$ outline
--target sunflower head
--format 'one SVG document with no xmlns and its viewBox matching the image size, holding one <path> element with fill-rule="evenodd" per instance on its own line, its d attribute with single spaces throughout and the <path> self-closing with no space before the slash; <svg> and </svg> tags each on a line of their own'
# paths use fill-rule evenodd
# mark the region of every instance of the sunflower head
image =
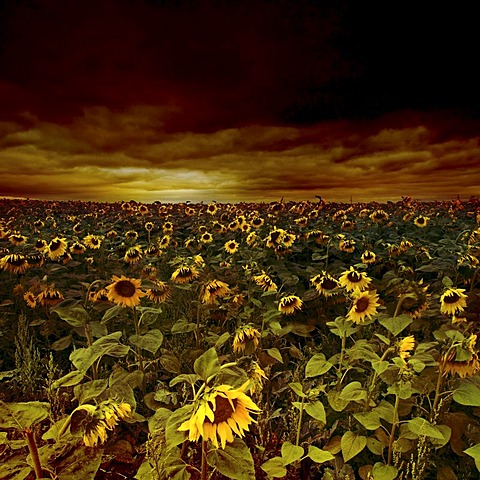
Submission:
<svg viewBox="0 0 480 480">
<path fill-rule="evenodd" d="M 378 302 L 379 298 L 375 291 L 371 292 L 367 291 L 363 291 L 355 290 L 352 296 L 353 304 L 350 310 L 347 315 L 346 319 L 352 321 L 355 323 L 363 323 L 367 317 L 371 320 L 371 317 L 377 313 L 377 307 L 381 306 Z"/>
<path fill-rule="evenodd" d="M 353 266 L 348 270 L 343 272 L 339 279 L 339 284 L 344 287 L 345 287 L 347 291 L 361 290 L 365 290 L 371 284 L 371 280 L 365 272 L 357 271 Z"/>
<path fill-rule="evenodd" d="M 175 283 L 181 284 L 188 283 L 199 277 L 199 273 L 194 266 L 183 265 L 179 267 L 173 272 L 171 276 L 171 280 Z"/>
<path fill-rule="evenodd" d="M 442 295 L 440 298 L 440 312 L 447 315 L 455 315 L 463 311 L 467 304 L 467 295 L 464 295 L 465 289 L 457 288 L 448 288 Z"/>
<path fill-rule="evenodd" d="M 129 278 L 122 275 L 121 277 L 113 276 L 112 279 L 112 283 L 106 287 L 108 299 L 118 305 L 126 307 L 132 307 L 140 305 L 140 299 L 146 295 L 141 289 L 141 279 Z"/>
<path fill-rule="evenodd" d="M 293 314 L 297 310 L 301 310 L 303 303 L 299 297 L 295 295 L 288 295 L 281 298 L 278 305 L 278 309 L 282 314 L 289 315 Z"/>
<path fill-rule="evenodd" d="M 233 351 L 237 353 L 242 353 L 242 352 L 246 355 L 250 355 L 256 350 L 258 346 L 260 341 L 261 335 L 260 331 L 254 327 L 250 324 L 246 324 L 241 326 L 236 329 L 233 342 Z"/>
</svg>

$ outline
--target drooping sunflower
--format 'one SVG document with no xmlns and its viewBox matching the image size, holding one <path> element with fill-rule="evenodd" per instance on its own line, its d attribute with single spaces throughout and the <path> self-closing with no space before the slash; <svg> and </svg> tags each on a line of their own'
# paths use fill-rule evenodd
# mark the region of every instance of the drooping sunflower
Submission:
<svg viewBox="0 0 480 480">
<path fill-rule="evenodd" d="M 59 258 L 67 251 L 68 244 L 65 238 L 61 238 L 57 236 L 48 244 L 46 251 L 48 257 L 52 260 Z"/>
<path fill-rule="evenodd" d="M 250 324 L 246 324 L 239 327 L 235 331 L 233 343 L 232 347 L 234 352 L 239 353 L 243 352 L 247 355 L 251 355 L 258 347 L 261 336 L 260 331 Z"/>
<path fill-rule="evenodd" d="M 169 235 L 173 234 L 174 229 L 174 225 L 169 221 L 168 221 L 163 224 L 162 229 L 164 233 L 165 234 L 169 234 Z"/>
<path fill-rule="evenodd" d="M 375 263 L 376 261 L 376 254 L 373 252 L 369 250 L 365 250 L 362 255 L 361 257 L 362 263 L 366 264 L 366 265 Z"/>
<path fill-rule="evenodd" d="M 124 256 L 124 260 L 126 263 L 133 264 L 137 263 L 141 260 L 143 256 L 141 247 L 139 245 L 128 248 Z"/>
<path fill-rule="evenodd" d="M 113 283 L 112 283 L 106 287 L 108 294 L 108 299 L 118 305 L 126 307 L 133 307 L 140 304 L 140 299 L 146 295 L 141 289 L 141 279 L 129 278 L 124 276 L 118 277 L 114 275 L 112 278 Z"/>
<path fill-rule="evenodd" d="M 179 284 L 188 283 L 195 279 L 199 277 L 199 272 L 192 266 L 183 265 L 179 267 L 172 273 L 171 278 L 172 281 Z"/>
<path fill-rule="evenodd" d="M 20 246 L 25 245 L 28 239 L 26 236 L 19 234 L 11 234 L 9 238 L 10 243 L 11 243 L 16 246 Z"/>
<path fill-rule="evenodd" d="M 215 279 L 208 282 L 202 286 L 201 298 L 201 302 L 205 304 L 215 304 L 217 299 L 229 294 L 231 290 L 230 289 L 227 283 Z"/>
<path fill-rule="evenodd" d="M 43 239 L 37 239 L 34 244 L 34 249 L 42 253 L 45 251 L 48 245 L 48 243 Z"/>
<path fill-rule="evenodd" d="M 234 254 L 238 249 L 239 245 L 239 243 L 234 240 L 230 240 L 225 243 L 224 246 L 225 251 L 230 254 Z"/>
<path fill-rule="evenodd" d="M 250 232 L 252 233 L 249 233 L 246 239 L 246 242 L 248 246 L 252 247 L 256 244 L 258 240 L 258 235 L 254 232 Z"/>
<path fill-rule="evenodd" d="M 250 381 L 236 389 L 229 385 L 222 385 L 206 390 L 195 406 L 191 417 L 180 425 L 178 431 L 189 431 L 189 441 L 198 441 L 201 437 L 205 440 L 211 440 L 215 447 L 219 449 L 219 439 L 222 448 L 234 440 L 233 434 L 243 437 L 249 429 L 249 425 L 254 421 L 250 416 L 251 413 L 258 413 L 261 409 L 244 393 Z"/>
<path fill-rule="evenodd" d="M 152 244 L 153 245 L 149 245 L 145 250 L 145 254 L 148 256 L 157 256 L 160 254 L 160 250 L 159 249 L 156 245 Z"/>
<path fill-rule="evenodd" d="M 116 230 L 109 230 L 106 235 L 107 238 L 114 238 L 118 236 L 118 234 Z"/>
<path fill-rule="evenodd" d="M 278 309 L 282 314 L 289 315 L 295 313 L 296 310 L 301 310 L 303 303 L 301 299 L 295 295 L 288 295 L 281 298 L 278 305 Z"/>
<path fill-rule="evenodd" d="M 254 228 L 260 228 L 264 223 L 264 222 L 263 218 L 259 217 L 258 217 L 251 219 L 250 225 Z"/>
<path fill-rule="evenodd" d="M 353 253 L 355 250 L 355 244 L 356 244 L 355 240 L 351 239 L 346 239 L 342 238 L 339 242 L 339 250 L 345 252 L 349 253 Z"/>
<path fill-rule="evenodd" d="M 82 243 L 78 242 L 74 242 L 70 247 L 70 252 L 77 255 L 81 255 L 85 253 L 86 252 L 86 248 Z"/>
<path fill-rule="evenodd" d="M 352 291 L 356 289 L 363 290 L 367 289 L 371 282 L 371 278 L 364 272 L 357 271 L 352 265 L 349 270 L 343 272 L 338 281 L 341 286 L 345 287 L 347 291 Z"/>
<path fill-rule="evenodd" d="M 416 343 L 413 335 L 404 338 L 400 341 L 398 345 L 398 349 L 399 357 L 403 360 L 405 361 L 410 357 L 411 353 L 415 348 Z"/>
<path fill-rule="evenodd" d="M 157 304 L 164 303 L 171 295 L 171 291 L 169 285 L 163 281 L 157 280 L 153 288 L 147 289 L 146 294 L 147 298 L 148 298 Z"/>
<path fill-rule="evenodd" d="M 39 303 L 43 306 L 53 306 L 61 302 L 64 298 L 63 294 L 53 286 L 49 286 L 44 288 L 43 288 L 36 298 L 38 303 Z"/>
<path fill-rule="evenodd" d="M 474 334 L 465 340 L 462 345 L 455 348 L 451 348 L 443 355 L 439 358 L 439 367 L 442 374 L 444 376 L 450 373 L 453 374 L 457 374 L 462 378 L 476 375 L 480 370 L 480 361 L 476 347 L 477 335 Z"/>
<path fill-rule="evenodd" d="M 0 259 L 0 267 L 4 270 L 13 273 L 23 274 L 29 267 L 29 264 L 25 256 L 21 254 L 9 254 Z"/>
<path fill-rule="evenodd" d="M 133 241 L 137 240 L 138 236 L 138 232 L 134 230 L 127 230 L 129 231 L 125 232 L 125 237 L 128 239 Z"/>
<path fill-rule="evenodd" d="M 102 288 L 96 291 L 90 291 L 89 299 L 94 303 L 105 303 L 109 302 L 108 294 L 108 290 L 106 288 Z"/>
<path fill-rule="evenodd" d="M 276 283 L 272 280 L 270 276 L 263 271 L 261 271 L 263 272 L 259 275 L 254 276 L 253 278 L 257 285 L 261 287 L 265 292 L 268 291 L 276 291 L 278 287 L 277 287 Z"/>
<path fill-rule="evenodd" d="M 251 382 L 249 389 L 252 394 L 262 390 L 264 381 L 269 379 L 268 378 L 264 371 L 257 362 L 250 357 L 244 357 L 237 362 L 237 366 L 243 369 L 246 373 Z"/>
<path fill-rule="evenodd" d="M 171 242 L 172 238 L 170 235 L 163 235 L 161 239 L 159 240 L 157 244 L 159 249 L 163 250 L 166 249 L 167 249 Z"/>
<path fill-rule="evenodd" d="M 352 295 L 353 304 L 346 317 L 347 319 L 356 323 L 363 323 L 366 317 L 370 318 L 377 313 L 377 309 L 380 305 L 378 302 L 379 297 L 374 290 L 373 292 L 366 291 L 360 291 L 356 290 Z"/>
<path fill-rule="evenodd" d="M 339 293 L 340 284 L 334 277 L 325 272 L 323 272 L 315 276 L 310 279 L 311 284 L 313 285 L 319 294 L 325 297 L 329 297 Z"/>
<path fill-rule="evenodd" d="M 457 288 L 449 288 L 441 295 L 440 300 L 441 307 L 440 308 L 440 312 L 447 315 L 456 315 L 457 313 L 462 312 L 467 305 L 467 295 L 464 295 L 465 289 Z"/>
</svg>

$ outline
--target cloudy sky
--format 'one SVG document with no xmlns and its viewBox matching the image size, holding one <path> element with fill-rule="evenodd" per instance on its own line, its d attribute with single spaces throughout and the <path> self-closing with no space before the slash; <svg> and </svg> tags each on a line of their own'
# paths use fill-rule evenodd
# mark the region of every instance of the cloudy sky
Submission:
<svg viewBox="0 0 480 480">
<path fill-rule="evenodd" d="M 328 201 L 394 201 L 407 194 L 416 199 L 447 199 L 480 195 L 480 78 L 477 62 L 480 37 L 475 12 L 459 2 L 360 2 L 356 0 L 190 0 L 5 0 L 0 3 L 0 196 L 107 201 L 135 200 L 147 202 L 216 201 L 223 202 L 289 200 L 314 200 L 318 194 Z"/>
</svg>

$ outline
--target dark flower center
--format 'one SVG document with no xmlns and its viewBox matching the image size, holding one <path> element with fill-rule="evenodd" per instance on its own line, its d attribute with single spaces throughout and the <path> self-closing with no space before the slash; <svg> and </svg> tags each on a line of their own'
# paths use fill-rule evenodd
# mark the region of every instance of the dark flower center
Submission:
<svg viewBox="0 0 480 480">
<path fill-rule="evenodd" d="M 459 301 L 461 297 L 456 293 L 454 292 L 449 292 L 444 298 L 444 303 L 453 304 L 454 304 Z"/>
<path fill-rule="evenodd" d="M 347 278 L 350 282 L 354 283 L 357 283 L 361 281 L 362 277 L 359 272 L 350 272 L 347 274 Z"/>
<path fill-rule="evenodd" d="M 221 396 L 217 395 L 215 398 L 214 424 L 219 424 L 228 421 L 229 417 L 230 419 L 235 410 L 237 403 L 237 399 L 231 399 L 234 406 L 233 408 L 229 400 Z"/>
<path fill-rule="evenodd" d="M 59 240 L 55 240 L 51 242 L 49 247 L 51 252 L 58 250 L 61 246 L 61 242 Z"/>
<path fill-rule="evenodd" d="M 337 283 L 334 279 L 326 278 L 322 280 L 320 284 L 321 288 L 322 288 L 326 290 L 331 290 L 337 287 Z"/>
<path fill-rule="evenodd" d="M 355 307 L 356 312 L 358 313 L 362 313 L 366 311 L 370 303 L 369 299 L 366 297 L 361 297 L 361 298 L 357 300 Z"/>
<path fill-rule="evenodd" d="M 115 287 L 115 291 L 119 296 L 124 297 L 131 297 L 135 294 L 136 290 L 136 289 L 135 285 L 131 282 L 127 280 L 121 280 L 116 283 Z"/>
</svg>

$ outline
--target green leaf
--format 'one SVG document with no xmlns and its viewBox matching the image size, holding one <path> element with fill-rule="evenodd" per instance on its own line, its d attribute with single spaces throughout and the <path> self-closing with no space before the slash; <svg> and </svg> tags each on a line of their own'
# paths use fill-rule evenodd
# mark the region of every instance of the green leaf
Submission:
<svg viewBox="0 0 480 480">
<path fill-rule="evenodd" d="M 230 333 L 228 332 L 224 332 L 223 334 L 219 336 L 214 345 L 215 348 L 219 348 L 223 345 L 224 345 L 226 341 L 230 338 Z"/>
<path fill-rule="evenodd" d="M 369 412 L 360 412 L 353 414 L 354 418 L 358 421 L 368 430 L 375 430 L 381 426 L 380 418 L 377 412 L 373 411 Z"/>
<path fill-rule="evenodd" d="M 261 465 L 262 470 L 263 470 L 268 474 L 269 478 L 281 478 L 287 475 L 287 471 L 284 465 L 281 457 L 273 457 Z"/>
<path fill-rule="evenodd" d="M 255 480 L 255 473 L 254 464 L 251 452 L 242 440 L 238 438 L 234 438 L 234 442 L 226 444 L 225 449 L 216 449 L 207 453 L 207 461 L 210 466 L 216 468 L 220 473 L 228 478 L 235 480 Z"/>
<path fill-rule="evenodd" d="M 378 461 L 373 467 L 372 472 L 374 480 L 393 480 L 397 477 L 398 473 L 398 469 L 395 467 L 386 465 Z"/>
<path fill-rule="evenodd" d="M 106 310 L 102 318 L 101 323 L 104 324 L 108 322 L 110 320 L 118 315 L 123 309 L 123 307 L 119 305 L 116 305 Z"/>
<path fill-rule="evenodd" d="M 328 397 L 329 404 L 335 411 L 340 412 L 344 410 L 348 404 L 348 400 L 345 400 L 341 398 L 341 392 L 334 390 L 330 390 L 327 394 L 327 399 Z"/>
<path fill-rule="evenodd" d="M 384 361 L 376 360 L 372 362 L 372 367 L 377 374 L 377 375 L 381 375 L 388 367 L 389 366 L 389 362 L 388 361 Z"/>
<path fill-rule="evenodd" d="M 85 372 L 76 370 L 74 370 L 57 380 L 53 382 L 53 388 L 56 389 L 62 387 L 67 387 L 74 386 L 81 382 L 85 376 Z"/>
<path fill-rule="evenodd" d="M 161 345 L 163 341 L 163 335 L 161 331 L 157 329 L 149 330 L 145 335 L 132 335 L 129 339 L 130 343 L 135 346 L 142 349 L 155 354 L 158 349 Z"/>
<path fill-rule="evenodd" d="M 312 459 L 315 463 L 319 463 L 320 464 L 329 461 L 333 460 L 336 458 L 330 452 L 326 451 L 312 445 L 309 445 L 308 452 L 307 456 Z"/>
<path fill-rule="evenodd" d="M 308 378 L 314 377 L 325 374 L 333 365 L 333 364 L 327 361 L 324 354 L 320 353 L 310 358 L 305 368 L 305 377 Z"/>
<path fill-rule="evenodd" d="M 480 472 L 480 443 L 463 451 L 465 453 L 473 458 L 475 462 L 476 467 Z"/>
<path fill-rule="evenodd" d="M 188 404 L 178 409 L 172 413 L 167 421 L 165 435 L 167 444 L 166 448 L 168 449 L 173 447 L 182 443 L 186 440 L 188 432 L 184 431 L 178 431 L 178 429 L 182 423 L 190 418 L 193 413 L 193 404 Z"/>
<path fill-rule="evenodd" d="M 324 406 L 321 401 L 318 400 L 313 402 L 305 404 L 305 411 L 312 417 L 317 420 L 318 420 L 324 424 L 326 424 L 326 414 Z"/>
<path fill-rule="evenodd" d="M 71 334 L 67 336 L 63 337 L 60 339 L 51 344 L 50 348 L 55 351 L 59 351 L 63 350 L 67 348 L 71 345 L 72 341 L 72 339 Z"/>
<path fill-rule="evenodd" d="M 271 349 L 267 349 L 266 351 L 268 354 L 269 355 L 278 361 L 278 362 L 283 363 L 283 359 L 281 354 L 279 350 L 276 348 L 269 348 Z"/>
<path fill-rule="evenodd" d="M 451 429 L 449 426 L 445 425 L 436 425 L 435 427 L 438 429 L 443 436 L 443 439 L 431 439 L 432 444 L 434 445 L 435 449 L 438 449 L 442 447 L 447 444 L 450 440 L 451 436 Z"/>
<path fill-rule="evenodd" d="M 341 449 L 344 461 L 347 462 L 354 457 L 359 453 L 365 448 L 367 442 L 367 438 L 365 436 L 359 435 L 351 431 L 347 431 L 341 438 Z"/>
<path fill-rule="evenodd" d="M 105 355 L 116 357 L 122 357 L 127 355 L 130 350 L 130 347 L 118 343 L 122 335 L 122 332 L 114 332 L 95 341 L 91 347 L 75 349 L 70 355 L 70 359 L 77 369 L 87 371 L 96 360 Z"/>
<path fill-rule="evenodd" d="M 179 358 L 172 353 L 166 351 L 162 351 L 162 355 L 159 360 L 162 367 L 167 371 L 175 374 L 179 374 L 181 370 L 181 366 Z"/>
<path fill-rule="evenodd" d="M 80 406 L 81 405 L 101 395 L 107 388 L 109 382 L 105 379 L 100 379 L 98 380 L 93 380 L 89 382 L 75 386 L 74 389 L 74 394 Z"/>
<path fill-rule="evenodd" d="M 379 323 L 383 326 L 395 336 L 396 336 L 400 333 L 408 326 L 414 321 L 409 315 L 404 314 L 396 317 L 392 317 L 384 319 L 379 319 Z"/>
<path fill-rule="evenodd" d="M 281 453 L 284 466 L 288 465 L 298 460 L 303 456 L 304 452 L 303 448 L 299 446 L 294 445 L 290 442 L 287 441 L 283 443 L 281 449 Z"/>
<path fill-rule="evenodd" d="M 293 382 L 288 384 L 288 385 L 299 397 L 303 398 L 307 398 L 307 396 L 303 391 L 303 385 L 298 382 Z"/>
<path fill-rule="evenodd" d="M 327 322 L 326 325 L 329 326 L 332 333 L 340 337 L 347 337 L 358 331 L 358 327 L 355 326 L 353 322 L 347 320 L 343 317 L 337 317 L 334 322 Z"/>
<path fill-rule="evenodd" d="M 346 401 L 361 401 L 367 399 L 367 394 L 366 390 L 362 387 L 361 382 L 355 381 L 350 383 L 343 388 L 341 393 L 340 398 Z"/>
<path fill-rule="evenodd" d="M 180 374 L 172 379 L 169 383 L 169 386 L 172 387 L 178 384 L 179 383 L 185 382 L 191 385 L 194 385 L 196 381 L 200 380 L 200 377 L 196 374 Z"/>
<path fill-rule="evenodd" d="M 409 430 L 418 435 L 429 437 L 442 440 L 444 439 L 444 435 L 442 433 L 437 427 L 432 425 L 431 423 L 424 419 L 420 417 L 415 418 L 407 421 L 407 423 Z"/>
<path fill-rule="evenodd" d="M 60 307 L 53 309 L 58 315 L 61 319 L 65 321 L 69 324 L 74 327 L 82 327 L 88 322 L 89 318 L 88 312 L 80 305 L 73 305 L 75 306 L 64 307 Z"/>
<path fill-rule="evenodd" d="M 187 320 L 181 319 L 183 320 L 179 320 L 172 326 L 171 331 L 171 333 L 174 334 L 187 333 L 195 331 L 197 327 L 195 323 L 188 322 Z"/>
<path fill-rule="evenodd" d="M 79 445 L 64 458 L 60 458 L 61 451 L 58 451 L 59 461 L 55 463 L 55 470 L 59 479 L 66 480 L 76 480 L 80 479 L 85 480 L 94 480 L 101 463 L 103 454 L 102 449 L 87 447 Z"/>
<path fill-rule="evenodd" d="M 50 409 L 49 403 L 36 401 L 26 402 L 6 403 L 0 400 L 0 428 L 4 429 L 13 428 L 20 430 L 23 430 L 39 422 L 48 417 Z"/>
<path fill-rule="evenodd" d="M 195 360 L 194 365 L 194 371 L 199 375 L 202 380 L 207 381 L 211 377 L 218 373 L 220 369 L 220 364 L 218 359 L 218 355 L 216 349 L 212 347 Z"/>
<path fill-rule="evenodd" d="M 480 406 L 480 382 L 478 378 L 474 377 L 468 377 L 461 380 L 459 387 L 454 391 L 453 395 L 453 399 L 458 403 L 462 405 L 471 406 Z"/>
</svg>

